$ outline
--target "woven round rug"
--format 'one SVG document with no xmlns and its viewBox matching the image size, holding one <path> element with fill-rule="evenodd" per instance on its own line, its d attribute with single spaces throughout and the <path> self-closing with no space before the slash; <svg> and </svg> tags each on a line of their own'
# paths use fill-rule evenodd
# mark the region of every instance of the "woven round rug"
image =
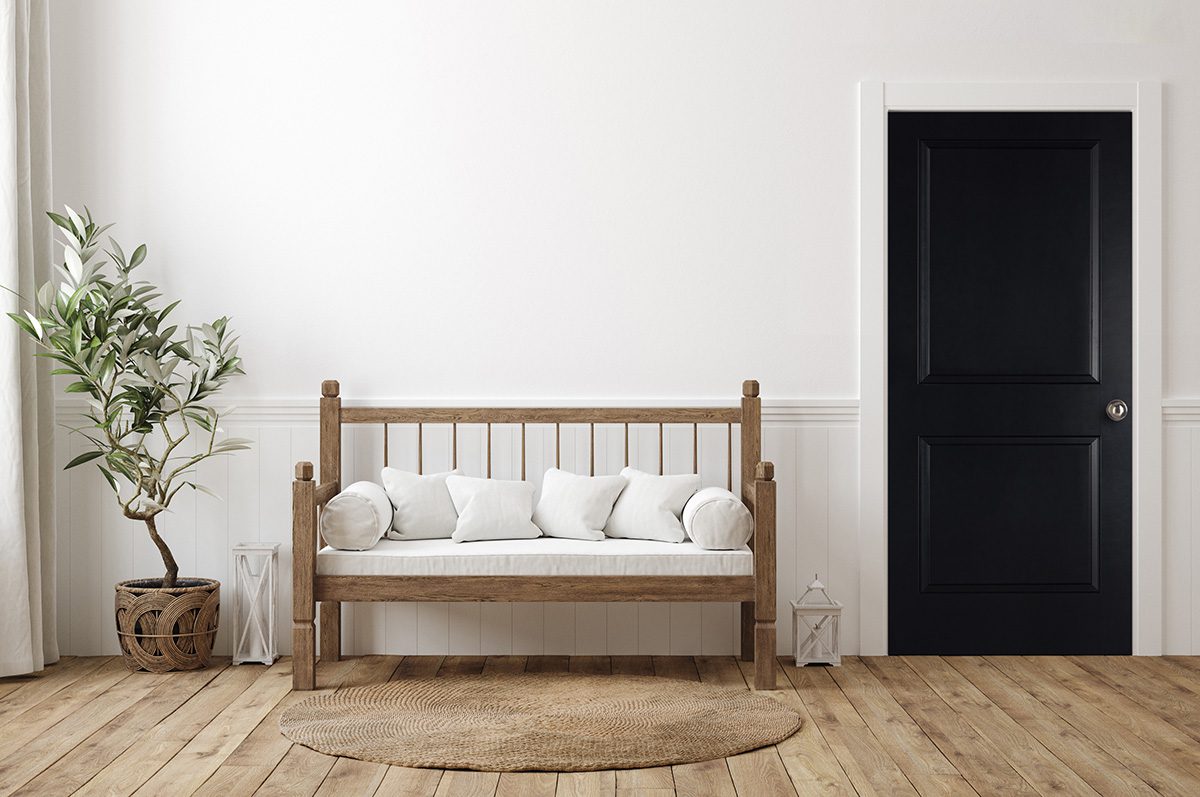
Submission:
<svg viewBox="0 0 1200 797">
<path fill-rule="evenodd" d="M 643 676 L 548 673 L 456 676 L 400 680 L 309 697 L 284 711 L 279 728 L 290 740 L 327 754 L 401 766 L 492 771 L 579 771 L 649 767 L 717 759 L 781 741 L 801 728 L 800 715 L 768 696 L 681 680 Z"/>
</svg>

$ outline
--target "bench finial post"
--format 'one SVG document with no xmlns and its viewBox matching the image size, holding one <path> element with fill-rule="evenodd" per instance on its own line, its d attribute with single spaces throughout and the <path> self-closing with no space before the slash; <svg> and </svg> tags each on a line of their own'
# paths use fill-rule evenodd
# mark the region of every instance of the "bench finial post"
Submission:
<svg viewBox="0 0 1200 797">
<path fill-rule="evenodd" d="M 757 380 L 745 380 L 742 385 L 740 434 L 741 438 L 741 461 L 740 465 L 741 495 L 744 504 L 755 514 L 755 476 L 761 453 L 761 407 L 760 388 Z M 755 637 L 755 601 L 743 601 L 741 605 L 741 656 L 744 661 L 751 661 L 754 655 Z M 751 547 L 756 544 L 752 538 Z"/>
<path fill-rule="evenodd" d="M 776 487 L 773 462 L 763 461 L 756 464 L 754 487 L 754 571 L 755 577 L 754 634 L 755 690 L 774 689 L 776 684 L 775 661 L 776 651 Z"/>
<path fill-rule="evenodd" d="M 293 486 L 293 596 L 293 687 L 298 690 L 312 690 L 315 686 L 314 584 L 316 547 L 316 485 L 313 480 L 313 464 L 302 460 L 296 464 Z"/>
</svg>

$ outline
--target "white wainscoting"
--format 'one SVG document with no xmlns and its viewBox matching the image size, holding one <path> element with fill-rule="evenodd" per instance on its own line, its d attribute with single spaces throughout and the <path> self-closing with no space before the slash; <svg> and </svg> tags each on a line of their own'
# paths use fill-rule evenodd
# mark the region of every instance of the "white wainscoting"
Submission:
<svg viewBox="0 0 1200 797">
<path fill-rule="evenodd" d="M 354 604 L 347 608 L 343 625 L 344 647 L 348 653 L 433 654 L 733 654 L 738 640 L 738 607 L 727 603 L 474 603 Z M 791 649 L 790 602 L 818 572 L 832 594 L 846 603 L 842 622 L 843 652 L 858 652 L 858 401 L 765 400 L 763 458 L 775 461 L 778 486 L 778 604 L 780 653 Z M 199 479 L 225 499 L 182 491 L 159 525 L 179 561 L 181 574 L 214 577 L 232 589 L 231 545 L 243 541 L 281 541 L 278 623 L 281 652 L 290 652 L 290 487 L 294 462 L 318 459 L 316 401 L 288 401 L 245 404 L 224 424 L 227 434 L 253 439 L 252 450 L 201 464 Z M 113 618 L 113 584 L 119 580 L 161 574 L 161 561 L 140 525 L 123 518 L 96 468 L 86 465 L 61 474 L 58 493 L 59 557 L 58 600 L 60 649 L 67 655 L 117 654 Z M 345 480 L 377 479 L 383 456 L 382 428 L 377 426 L 344 427 L 343 466 Z M 725 485 L 727 448 L 726 426 L 700 426 L 697 460 L 706 484 Z M 520 478 L 519 426 L 494 425 L 491 475 L 498 478 Z M 554 458 L 553 426 L 527 426 L 527 476 L 536 483 Z M 665 472 L 692 472 L 692 427 L 667 425 L 664 447 Z M 459 426 L 459 464 L 467 474 L 483 475 L 487 465 L 484 427 Z M 623 465 L 623 427 L 596 426 L 596 473 L 614 473 Z M 589 429 L 563 426 L 561 450 L 562 467 L 586 474 L 589 464 Z M 658 468 L 657 427 L 630 427 L 630 463 L 652 471 Z M 424 427 L 425 470 L 430 472 L 450 467 L 450 427 Z M 390 465 L 411 469 L 416 465 L 416 427 L 391 426 L 388 445 Z M 82 450 L 78 437 L 62 433 L 55 442 L 59 466 Z M 229 653 L 230 621 L 227 613 L 218 633 L 217 652 Z M 59 408 L 60 421 L 71 423 L 79 405 L 64 402 Z M 736 492 L 738 444 L 735 428 L 733 457 Z"/>
<path fill-rule="evenodd" d="M 1163 510 L 1163 649 L 1165 654 L 1200 655 L 1200 399 L 1174 399 L 1164 401 L 1163 470 L 1164 505 Z"/>
</svg>

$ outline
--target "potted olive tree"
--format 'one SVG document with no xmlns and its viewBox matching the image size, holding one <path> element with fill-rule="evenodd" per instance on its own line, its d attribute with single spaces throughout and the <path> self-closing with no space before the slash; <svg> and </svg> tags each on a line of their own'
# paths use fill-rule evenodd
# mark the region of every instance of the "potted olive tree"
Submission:
<svg viewBox="0 0 1200 797">
<path fill-rule="evenodd" d="M 87 440 L 88 450 L 68 462 L 66 469 L 94 462 L 113 491 L 125 517 L 143 522 L 166 568 L 162 577 L 126 581 L 116 584 L 116 625 L 125 661 L 129 667 L 157 672 L 198 668 L 207 665 L 218 624 L 219 581 L 200 578 L 179 578 L 177 563 L 156 522 L 183 488 L 211 493 L 195 480 L 195 466 L 203 460 L 249 447 L 246 440 L 223 437 L 218 427 L 219 413 L 208 402 L 233 375 L 243 373 L 236 343 L 224 317 L 207 324 L 180 328 L 166 319 L 179 302 L 157 307 L 158 289 L 146 282 L 132 279 L 131 274 L 146 257 L 146 245 L 139 245 L 128 257 L 111 237 L 103 250 L 98 238 L 112 225 L 98 226 L 87 211 L 81 216 L 67 207 L 64 214 L 47 214 L 61 232 L 64 255 L 58 279 L 44 284 L 30 300 L 31 308 L 9 316 L 41 346 L 37 355 L 57 362 L 53 373 L 72 378 L 65 392 L 86 397 L 88 407 L 80 426 L 71 430 Z"/>
</svg>

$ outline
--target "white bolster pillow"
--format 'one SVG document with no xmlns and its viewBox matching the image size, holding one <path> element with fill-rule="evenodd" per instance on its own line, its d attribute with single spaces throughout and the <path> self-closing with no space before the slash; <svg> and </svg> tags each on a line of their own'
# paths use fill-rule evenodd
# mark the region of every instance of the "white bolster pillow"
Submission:
<svg viewBox="0 0 1200 797">
<path fill-rule="evenodd" d="M 728 490 L 716 487 L 707 487 L 696 492 L 687 502 L 682 513 L 683 527 L 688 537 L 699 547 L 710 550 L 738 550 L 752 538 L 754 525 L 751 513 L 737 496 Z"/>
<path fill-rule="evenodd" d="M 392 525 L 393 508 L 383 487 L 372 482 L 362 481 L 353 483 L 326 503 L 320 517 L 321 533 L 327 545 L 340 550 L 366 550 L 374 547 Z"/>
</svg>

